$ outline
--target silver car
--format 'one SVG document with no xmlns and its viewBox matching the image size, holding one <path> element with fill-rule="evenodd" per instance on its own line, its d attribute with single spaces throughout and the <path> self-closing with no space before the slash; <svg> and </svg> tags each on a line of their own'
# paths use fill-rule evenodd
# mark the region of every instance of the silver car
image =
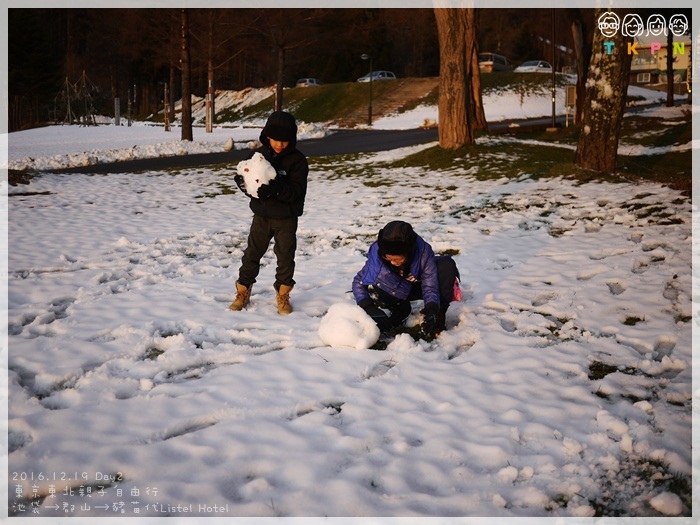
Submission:
<svg viewBox="0 0 700 525">
<path fill-rule="evenodd" d="M 318 86 L 322 84 L 323 83 L 319 80 L 315 78 L 300 78 L 296 83 L 296 87 L 307 87 Z"/>
<path fill-rule="evenodd" d="M 523 72 L 528 73 L 533 72 L 552 73 L 552 66 L 547 62 L 543 60 L 533 60 L 531 61 L 527 61 L 522 64 L 514 69 L 514 72 L 523 73 Z"/>
<path fill-rule="evenodd" d="M 395 80 L 396 78 L 395 73 L 389 71 L 378 70 L 371 73 L 372 81 L 389 80 Z M 357 79 L 358 82 L 370 82 L 370 73 L 364 76 Z"/>
</svg>

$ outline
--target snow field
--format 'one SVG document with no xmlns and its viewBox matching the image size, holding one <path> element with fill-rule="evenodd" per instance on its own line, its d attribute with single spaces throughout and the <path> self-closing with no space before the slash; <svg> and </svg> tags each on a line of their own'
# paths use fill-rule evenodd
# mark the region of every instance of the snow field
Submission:
<svg viewBox="0 0 700 525">
<path fill-rule="evenodd" d="M 521 179 L 478 181 L 465 169 L 437 174 L 409 168 L 398 174 L 380 164 L 386 152 L 336 164 L 312 163 L 306 211 L 300 222 L 293 314 L 278 317 L 273 292 L 274 256 L 268 251 L 247 311 L 228 312 L 251 216 L 242 194 L 223 194 L 223 186 L 233 186 L 232 173 L 202 169 L 172 174 L 153 173 L 101 176 L 44 174 L 26 186 L 10 187 L 9 320 L 10 359 L 9 471 L 122 473 L 124 490 L 140 489 L 140 498 L 125 500 L 127 515 L 138 507 L 142 516 L 176 515 L 175 505 L 227 506 L 229 516 L 591 516 L 600 509 L 639 516 L 688 514 L 688 506 L 662 483 L 673 475 L 690 476 L 691 328 L 691 207 L 677 192 L 660 186 Z M 453 250 L 462 276 L 463 301 L 450 306 L 447 331 L 430 344 L 401 334 L 382 352 L 325 346 L 317 330 L 331 304 L 353 304 L 349 286 L 379 228 L 396 217 L 408 221 L 438 251 Z M 49 506 L 71 501 L 60 494 L 42 501 L 41 516 L 65 515 Z M 29 495 L 32 483 L 10 481 L 10 505 L 17 504 L 16 485 Z M 655 468 L 657 483 L 641 476 L 645 463 Z M 100 516 L 102 511 L 76 508 L 75 516 Z M 366 177 L 343 174 L 370 168 L 374 185 Z M 592 379 L 595 363 L 607 366 L 607 374 Z M 664 211 L 644 216 L 632 204 Z M 418 147 L 393 152 L 393 159 L 417 151 Z M 50 483 L 36 483 L 41 494 L 49 494 Z"/>
</svg>

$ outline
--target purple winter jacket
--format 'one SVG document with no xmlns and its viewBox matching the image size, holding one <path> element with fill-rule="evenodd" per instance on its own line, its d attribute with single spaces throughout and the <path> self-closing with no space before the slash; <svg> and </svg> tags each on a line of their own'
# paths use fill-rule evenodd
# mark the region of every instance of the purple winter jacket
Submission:
<svg viewBox="0 0 700 525">
<path fill-rule="evenodd" d="M 352 288 L 355 299 L 358 304 L 364 299 L 370 298 L 368 286 L 372 285 L 390 294 L 400 300 L 408 299 L 413 283 L 400 275 L 391 267 L 390 263 L 380 258 L 378 242 L 374 242 L 371 246 L 364 267 L 358 272 L 353 280 Z M 410 273 L 420 284 L 425 305 L 431 302 L 440 305 L 440 296 L 436 262 L 432 247 L 419 236 L 416 236 L 415 252 L 410 263 Z"/>
</svg>

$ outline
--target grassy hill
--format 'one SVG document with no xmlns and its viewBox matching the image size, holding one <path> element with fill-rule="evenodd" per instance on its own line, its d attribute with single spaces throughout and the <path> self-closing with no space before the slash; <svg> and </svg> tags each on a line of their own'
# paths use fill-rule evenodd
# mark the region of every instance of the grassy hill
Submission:
<svg viewBox="0 0 700 525">
<path fill-rule="evenodd" d="M 283 105 L 302 122 L 330 122 L 343 127 L 352 127 L 366 123 L 368 117 L 369 83 L 347 82 L 322 85 L 317 87 L 297 87 L 285 89 L 283 96 Z M 392 113 L 398 113 L 412 109 L 420 105 L 437 105 L 439 77 L 428 77 L 424 78 L 400 78 L 396 80 L 372 82 L 373 117 L 377 118 Z M 525 95 L 534 92 L 549 93 L 551 76 L 544 74 L 497 73 L 482 76 L 482 92 L 485 96 L 492 92 L 509 90 Z M 264 100 L 236 111 L 229 109 L 223 109 L 217 112 L 217 122 L 230 122 L 248 119 L 263 118 L 268 114 L 274 105 L 274 98 L 272 94 Z M 560 77 L 558 81 L 563 85 L 569 83 L 565 77 Z"/>
<path fill-rule="evenodd" d="M 350 82 L 329 84 L 313 87 L 297 87 L 285 89 L 283 95 L 283 106 L 293 113 L 298 120 L 305 122 L 330 122 L 347 127 L 353 127 L 358 124 L 366 122 L 368 113 L 369 91 L 369 83 Z M 438 78 L 407 78 L 394 81 L 372 82 L 373 113 L 378 117 L 387 113 L 404 111 L 422 103 L 437 104 Z M 273 94 L 259 102 L 237 110 L 224 109 L 217 113 L 217 121 L 222 122 L 261 118 L 267 116 L 274 105 L 274 95 Z"/>
</svg>

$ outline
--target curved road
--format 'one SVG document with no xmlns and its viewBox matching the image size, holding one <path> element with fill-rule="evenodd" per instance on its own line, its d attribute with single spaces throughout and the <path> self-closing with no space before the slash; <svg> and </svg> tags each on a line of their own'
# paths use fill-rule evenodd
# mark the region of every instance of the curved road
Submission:
<svg viewBox="0 0 700 525">
<path fill-rule="evenodd" d="M 297 146 L 307 157 L 312 157 L 388 150 L 438 140 L 438 129 L 411 129 L 409 130 L 339 130 L 323 138 L 300 140 Z M 235 162 L 245 159 L 251 154 L 249 149 L 227 152 L 191 154 L 178 156 L 139 159 L 126 161 L 68 168 L 50 171 L 64 173 L 124 173 L 214 165 Z"/>
<path fill-rule="evenodd" d="M 323 138 L 300 140 L 297 147 L 308 157 L 312 157 L 382 151 L 415 145 L 438 140 L 438 128 L 418 128 L 405 130 L 384 130 L 348 129 L 338 130 Z M 193 154 L 179 156 L 150 158 L 61 169 L 49 171 L 61 173 L 125 173 L 206 166 L 236 162 L 246 159 L 250 154 L 250 150 L 243 149 L 228 152 Z M 493 134 L 522 132 L 549 129 L 552 125 L 551 116 L 531 119 L 517 119 L 489 123 L 488 133 Z M 562 128 L 565 124 L 565 116 L 556 116 L 555 125 Z M 659 104 L 628 108 L 629 112 L 641 111 Z"/>
<path fill-rule="evenodd" d="M 415 145 L 438 140 L 438 128 L 418 128 L 405 130 L 358 130 L 354 129 L 338 130 L 323 138 L 300 140 L 297 148 L 308 157 L 313 157 L 388 150 Z M 192 154 L 177 156 L 137 159 L 135 160 L 76 167 L 50 171 L 61 173 L 125 173 L 206 166 L 236 162 L 248 158 L 251 150 L 243 149 L 227 152 Z M 489 123 L 489 133 L 498 133 L 520 131 L 531 131 L 535 129 L 544 129 L 551 125 L 551 119 L 543 118 L 518 121 L 518 128 L 509 127 L 510 122 L 501 122 Z M 559 125 L 563 125 L 563 116 L 558 120 Z"/>
</svg>

